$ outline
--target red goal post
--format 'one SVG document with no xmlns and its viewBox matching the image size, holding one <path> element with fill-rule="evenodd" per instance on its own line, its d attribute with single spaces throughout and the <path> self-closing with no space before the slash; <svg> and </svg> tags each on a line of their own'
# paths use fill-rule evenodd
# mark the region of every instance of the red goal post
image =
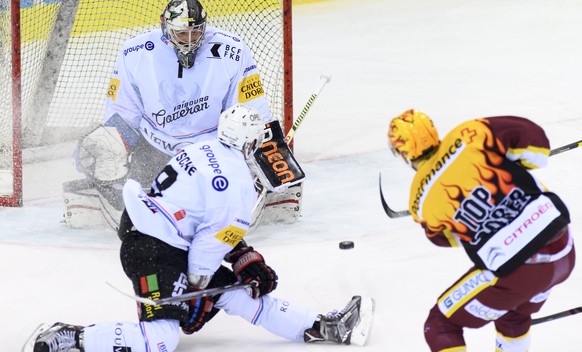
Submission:
<svg viewBox="0 0 582 352">
<path fill-rule="evenodd" d="M 0 85 L 1 96 L 12 98 L 0 100 L 0 206 L 21 206 L 23 186 L 23 150 L 49 150 L 60 143 L 75 140 L 92 129 L 102 121 L 106 94 L 111 73 L 118 51 L 125 40 L 145 30 L 159 26 L 159 17 L 168 0 L 0 0 L 0 77 L 4 83 Z M 201 0 L 208 15 L 208 24 L 231 31 L 243 37 L 251 49 L 262 77 L 266 95 L 271 103 L 273 114 L 280 118 L 286 133 L 293 125 L 292 39 L 292 0 Z"/>
</svg>

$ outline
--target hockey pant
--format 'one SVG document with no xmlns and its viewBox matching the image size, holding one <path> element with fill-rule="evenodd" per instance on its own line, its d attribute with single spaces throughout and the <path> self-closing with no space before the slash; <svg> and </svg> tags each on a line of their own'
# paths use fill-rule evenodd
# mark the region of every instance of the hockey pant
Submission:
<svg viewBox="0 0 582 352">
<path fill-rule="evenodd" d="M 303 332 L 312 326 L 318 315 L 304 308 L 296 306 L 286 301 L 267 295 L 253 300 L 245 290 L 237 290 L 223 293 L 215 306 L 229 315 L 239 316 L 254 325 L 261 326 L 273 334 L 292 341 L 303 341 Z M 123 351 L 142 352 L 166 351 L 171 352 L 177 348 L 180 336 L 180 326 L 178 320 L 153 320 L 155 321 L 135 323 L 120 322 L 96 324 L 85 328 L 83 340 L 85 352 Z"/>
<path fill-rule="evenodd" d="M 436 304 L 431 310 L 424 326 L 425 338 L 432 352 L 454 351 L 459 352 L 467 350 L 463 334 L 463 328 L 479 328 L 493 321 L 497 331 L 496 352 L 524 352 L 528 350 L 530 340 L 529 331 L 531 324 L 531 315 L 539 311 L 548 298 L 551 288 L 567 279 L 575 265 L 575 252 L 572 238 L 566 229 L 565 235 L 550 245 L 557 248 L 552 256 L 555 260 L 536 263 L 526 263 L 507 276 L 497 277 L 487 270 L 472 268 L 440 296 Z"/>
</svg>

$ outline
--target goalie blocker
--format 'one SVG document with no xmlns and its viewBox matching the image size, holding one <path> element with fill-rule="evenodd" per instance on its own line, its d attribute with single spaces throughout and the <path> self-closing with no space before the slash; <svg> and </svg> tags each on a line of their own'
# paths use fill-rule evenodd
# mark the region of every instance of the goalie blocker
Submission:
<svg viewBox="0 0 582 352">
<path fill-rule="evenodd" d="M 304 173 L 285 140 L 279 121 L 265 124 L 265 138 L 261 147 L 254 155 L 252 168 L 265 189 L 260 192 L 259 202 L 253 215 L 253 228 L 261 222 L 266 223 L 282 222 L 287 223 L 295 222 L 300 216 L 302 193 L 302 182 L 305 177 Z"/>
<path fill-rule="evenodd" d="M 278 192 L 286 190 L 289 187 L 300 183 L 305 177 L 305 175 L 284 139 L 283 133 L 279 122 L 266 123 L 265 130 L 265 138 L 261 147 L 254 155 L 254 161 L 259 171 L 258 174 L 263 184 L 270 191 Z"/>
</svg>

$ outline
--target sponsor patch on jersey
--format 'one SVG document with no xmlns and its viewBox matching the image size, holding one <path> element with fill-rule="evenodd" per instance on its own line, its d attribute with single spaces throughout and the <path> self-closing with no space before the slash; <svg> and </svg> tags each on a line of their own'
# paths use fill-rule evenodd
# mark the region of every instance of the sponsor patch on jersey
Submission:
<svg viewBox="0 0 582 352">
<path fill-rule="evenodd" d="M 247 234 L 247 230 L 237 227 L 233 225 L 229 225 L 227 228 L 223 229 L 216 234 L 215 237 L 217 239 L 221 242 L 230 246 L 234 248 L 243 238 Z"/>
<path fill-rule="evenodd" d="M 111 78 L 110 81 L 107 92 L 107 98 L 111 98 L 113 102 L 114 100 L 115 102 L 117 94 L 120 84 L 120 80 L 116 78 Z"/>
<path fill-rule="evenodd" d="M 472 299 L 467 305 L 466 304 L 464 309 L 472 315 L 480 319 L 488 321 L 493 321 L 498 319 L 504 315 L 509 311 L 505 310 L 499 310 L 486 306 L 476 299 Z"/>
<path fill-rule="evenodd" d="M 156 274 L 151 274 L 153 275 L 149 275 L 140 277 L 140 286 L 142 294 L 159 290 L 158 280 Z"/>
<path fill-rule="evenodd" d="M 260 78 L 258 74 L 254 74 L 244 78 L 239 84 L 239 90 L 238 103 L 245 103 L 254 99 L 260 97 L 264 95 L 264 90 Z"/>
<path fill-rule="evenodd" d="M 494 285 L 497 279 L 490 271 L 482 270 L 474 270 L 461 279 L 458 283 L 445 292 L 438 300 L 438 306 L 441 312 L 448 318 L 453 314 L 464 304 L 470 300 L 483 290 Z"/>
</svg>

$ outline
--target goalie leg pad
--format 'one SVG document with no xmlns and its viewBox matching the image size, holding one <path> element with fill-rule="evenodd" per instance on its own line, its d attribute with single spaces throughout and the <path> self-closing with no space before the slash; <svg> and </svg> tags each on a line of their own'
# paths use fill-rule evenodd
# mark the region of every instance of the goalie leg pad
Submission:
<svg viewBox="0 0 582 352">
<path fill-rule="evenodd" d="M 303 184 L 301 183 L 296 185 L 289 187 L 285 193 L 267 192 L 265 199 L 265 204 L 261 216 L 261 223 L 293 223 L 299 220 L 301 213 L 301 204 L 303 193 Z"/>
<path fill-rule="evenodd" d="M 72 228 L 82 228 L 96 226 L 103 226 L 106 222 L 101 211 L 101 202 L 99 198 L 99 192 L 93 187 L 91 182 L 85 179 L 66 182 L 63 185 L 64 215 L 65 223 Z"/>
<path fill-rule="evenodd" d="M 121 191 L 115 189 L 115 185 L 109 186 L 96 186 L 93 182 L 88 179 L 81 179 L 63 183 L 64 217 L 65 223 L 72 228 L 83 228 L 107 225 L 116 231 L 119 226 L 120 217 L 123 210 L 123 202 L 121 196 Z"/>
</svg>

